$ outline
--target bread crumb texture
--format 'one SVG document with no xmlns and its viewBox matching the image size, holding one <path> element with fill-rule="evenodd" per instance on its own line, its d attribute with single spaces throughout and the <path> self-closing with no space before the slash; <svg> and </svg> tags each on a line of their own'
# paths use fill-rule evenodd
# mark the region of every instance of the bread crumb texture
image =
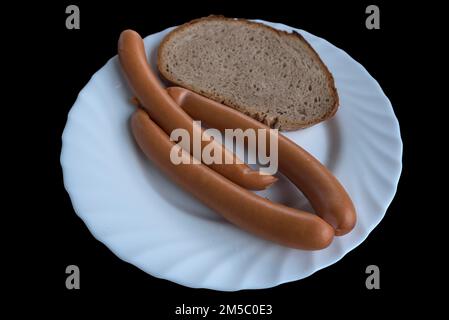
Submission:
<svg viewBox="0 0 449 320">
<path fill-rule="evenodd" d="M 338 107 L 338 97 L 332 76 L 317 54 L 300 34 L 280 31 L 259 23 L 250 22 L 246 20 L 212 16 L 192 21 L 177 28 L 164 39 L 159 48 L 158 57 L 158 67 L 160 72 L 167 80 L 236 109 L 273 128 L 284 130 L 294 130 L 307 127 L 327 119 L 335 113 Z"/>
</svg>

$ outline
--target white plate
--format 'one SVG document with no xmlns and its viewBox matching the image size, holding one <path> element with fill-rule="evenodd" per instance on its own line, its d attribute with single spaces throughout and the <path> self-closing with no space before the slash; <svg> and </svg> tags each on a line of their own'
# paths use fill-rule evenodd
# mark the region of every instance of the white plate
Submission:
<svg viewBox="0 0 449 320">
<path fill-rule="evenodd" d="M 382 219 L 395 193 L 401 170 L 402 147 L 399 126 L 390 103 L 379 85 L 364 68 L 347 54 L 326 41 L 303 31 L 279 24 L 260 21 L 278 29 L 299 32 L 310 42 L 334 75 L 342 106 L 333 119 L 305 130 L 287 133 L 288 137 L 309 151 L 325 164 L 338 178 L 352 197 L 358 213 L 358 222 L 351 234 L 336 238 L 330 246 L 324 250 L 311 252 L 291 249 L 260 239 L 233 226 L 172 183 L 147 160 L 136 146 L 130 133 L 129 120 L 134 108 L 128 101 L 132 95 L 121 73 L 117 57 L 113 57 L 92 78 L 79 95 L 69 114 L 63 137 L 61 157 L 65 187 L 69 194 L 75 211 L 86 224 L 93 235 L 119 257 L 156 277 L 163 278 L 187 286 L 230 291 L 244 289 L 265 288 L 300 279 L 336 262 L 362 242 Z M 288 205 L 310 210 L 308 203 L 289 181 L 281 177 L 280 181 L 268 191 L 261 192 L 271 199 Z M 171 29 L 145 37 L 145 46 L 154 69 L 157 47 L 161 40 Z"/>
</svg>

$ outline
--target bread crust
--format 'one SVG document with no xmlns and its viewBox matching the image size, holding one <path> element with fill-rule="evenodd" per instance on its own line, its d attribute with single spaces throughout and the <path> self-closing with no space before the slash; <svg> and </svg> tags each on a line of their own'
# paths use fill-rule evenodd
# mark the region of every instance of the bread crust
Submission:
<svg viewBox="0 0 449 320">
<path fill-rule="evenodd" d="M 210 15 L 210 16 L 194 19 L 179 26 L 166 35 L 160 44 L 158 49 L 157 60 L 157 66 L 160 73 L 163 77 L 170 82 L 179 86 L 184 87 L 206 97 L 217 101 L 242 112 L 263 123 L 273 128 L 277 126 L 277 119 L 259 119 L 258 114 L 255 114 L 248 110 L 248 106 L 237 105 L 230 102 L 225 102 L 223 97 L 213 96 L 205 92 L 200 92 L 197 88 L 179 82 L 163 69 L 164 61 L 162 55 L 162 51 L 165 45 L 178 33 L 196 24 L 208 21 L 221 21 L 237 23 L 243 23 L 255 28 L 263 28 L 271 32 L 274 32 L 280 36 L 291 37 L 298 39 L 305 44 L 314 58 L 320 65 L 325 74 L 330 91 L 333 97 L 334 103 L 327 113 L 320 117 L 307 122 L 298 123 L 297 121 L 287 121 L 283 126 L 278 128 L 282 131 L 292 131 L 309 127 L 326 120 L 334 116 L 338 109 L 339 105 L 339 98 L 334 79 L 331 73 L 318 54 L 302 35 L 294 31 L 291 33 L 281 30 L 276 29 L 264 24 L 239 18 L 230 18 L 219 15 Z"/>
</svg>

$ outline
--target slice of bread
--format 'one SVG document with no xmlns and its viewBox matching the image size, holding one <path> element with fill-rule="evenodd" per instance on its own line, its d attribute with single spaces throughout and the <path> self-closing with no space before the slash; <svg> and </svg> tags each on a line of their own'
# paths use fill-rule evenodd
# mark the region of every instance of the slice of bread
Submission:
<svg viewBox="0 0 449 320">
<path fill-rule="evenodd" d="M 337 111 L 339 101 L 333 78 L 329 71 L 318 55 L 301 35 L 277 30 L 265 25 L 241 19 L 233 19 L 220 16 L 210 16 L 191 21 L 175 29 L 164 38 L 158 50 L 158 68 L 163 77 L 175 84 L 189 89 L 238 110 L 271 127 L 283 130 L 294 130 L 307 127 L 327 119 Z"/>
</svg>

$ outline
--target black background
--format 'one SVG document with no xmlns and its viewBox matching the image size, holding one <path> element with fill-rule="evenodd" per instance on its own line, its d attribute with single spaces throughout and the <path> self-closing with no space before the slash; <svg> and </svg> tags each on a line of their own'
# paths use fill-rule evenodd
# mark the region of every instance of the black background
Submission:
<svg viewBox="0 0 449 320">
<path fill-rule="evenodd" d="M 35 143 L 30 143 L 28 147 L 36 158 L 37 185 L 32 192 L 33 208 L 29 225 L 34 229 L 33 242 L 37 248 L 27 249 L 27 266 L 34 264 L 39 271 L 34 279 L 39 285 L 20 287 L 19 297 L 26 294 L 36 301 L 46 299 L 42 307 L 51 309 L 53 304 L 62 305 L 79 311 L 105 298 L 115 298 L 102 306 L 103 310 L 129 309 L 144 311 L 148 318 L 180 318 L 174 316 L 175 305 L 187 304 L 216 306 L 220 304 L 273 304 L 274 315 L 265 318 L 295 318 L 301 316 L 304 310 L 345 314 L 355 306 L 366 306 L 365 312 L 380 313 L 387 304 L 412 311 L 420 305 L 411 303 L 418 297 L 430 293 L 422 287 L 431 281 L 424 270 L 429 260 L 421 236 L 417 231 L 427 229 L 426 222 L 418 220 L 426 205 L 414 184 L 417 179 L 426 179 L 420 169 L 419 150 L 424 139 L 415 124 L 422 118 L 418 110 L 424 105 L 419 96 L 420 84 L 414 80 L 425 66 L 417 61 L 419 49 L 414 43 L 430 11 L 439 9 L 401 4 L 395 6 L 382 2 L 331 3 L 294 1 L 285 3 L 278 1 L 266 2 L 199 1 L 165 2 L 157 4 L 126 1 L 116 3 L 63 2 L 25 9 L 33 15 L 23 39 L 27 39 L 34 68 L 30 78 L 39 92 L 37 105 L 26 109 L 32 116 L 36 135 L 43 136 Z M 329 41 L 344 50 L 363 65 L 380 84 L 391 101 L 400 123 L 404 145 L 403 170 L 397 194 L 385 217 L 365 241 L 336 264 L 324 269 L 305 279 L 264 290 L 251 290 L 229 293 L 183 287 L 165 280 L 157 279 L 120 260 L 90 234 L 83 222 L 78 218 L 64 189 L 60 164 L 61 137 L 67 115 L 79 92 L 94 73 L 116 54 L 117 39 L 122 29 L 131 28 L 145 36 L 208 14 L 221 14 L 232 17 L 255 18 L 282 23 L 306 30 Z M 71 264 L 79 265 L 81 272 L 81 290 L 67 290 L 65 286 L 65 267 Z M 381 290 L 367 290 L 365 286 L 365 267 L 371 264 L 379 265 L 381 272 Z M 81 14 L 81 30 L 67 30 L 65 26 L 65 7 L 70 4 L 78 4 Z M 367 30 L 365 26 L 365 7 L 370 4 L 378 4 L 381 16 L 381 30 Z"/>
</svg>

